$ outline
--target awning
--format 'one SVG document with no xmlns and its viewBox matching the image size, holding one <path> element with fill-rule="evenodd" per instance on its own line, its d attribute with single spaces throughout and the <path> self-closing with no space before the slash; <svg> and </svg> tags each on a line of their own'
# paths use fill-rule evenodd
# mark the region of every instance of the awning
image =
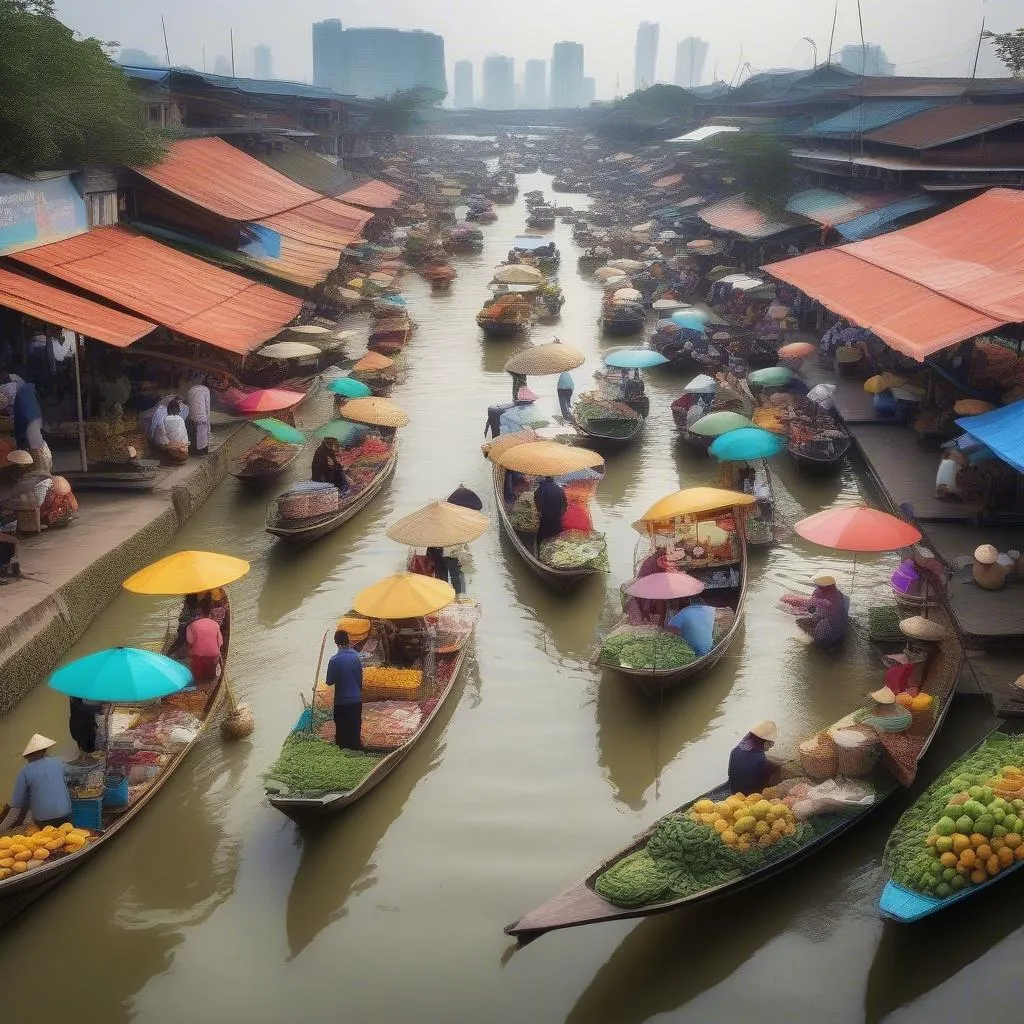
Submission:
<svg viewBox="0 0 1024 1024">
<path fill-rule="evenodd" d="M 682 135 L 668 140 L 670 143 L 691 142 L 699 142 L 721 134 L 740 132 L 740 128 L 735 126 L 715 125 L 706 125 Z"/>
<path fill-rule="evenodd" d="M 787 203 L 786 208 L 788 212 L 804 216 L 820 224 L 834 226 L 854 219 L 885 204 L 891 197 L 881 193 L 865 194 L 850 194 L 822 189 L 809 189 L 792 196 Z"/>
<path fill-rule="evenodd" d="M 770 217 L 747 202 L 744 196 L 739 195 L 705 207 L 698 213 L 698 217 L 716 230 L 734 233 L 750 239 L 761 239 L 790 230 L 795 227 L 806 226 L 806 221 L 800 217 L 781 215 Z"/>
<path fill-rule="evenodd" d="M 939 201 L 927 195 L 918 195 L 904 198 L 842 224 L 837 229 L 841 235 L 851 241 L 859 241 L 882 233 L 891 225 L 900 219 L 911 214 L 939 206 Z"/>
<path fill-rule="evenodd" d="M 367 208 L 371 210 L 382 210 L 394 208 L 403 196 L 399 189 L 374 179 L 364 183 L 353 189 L 340 195 L 339 199 L 350 204 Z"/>
<path fill-rule="evenodd" d="M 183 335 L 238 354 L 244 354 L 275 335 L 300 312 L 301 300 L 221 269 L 141 235 L 119 227 L 94 228 L 86 234 L 16 254 L 11 258 L 90 292 Z"/>
<path fill-rule="evenodd" d="M 955 421 L 962 429 L 984 444 L 1000 459 L 1019 471 L 1024 473 L 1024 401 L 1019 401 L 977 416 L 961 418 Z"/>
<path fill-rule="evenodd" d="M 47 284 L 4 269 L 0 269 L 0 305 L 122 349 L 156 329 L 156 325 Z"/>
<path fill-rule="evenodd" d="M 878 129 L 910 117 L 939 104 L 935 99 L 916 99 L 884 100 L 874 100 L 861 103 L 842 113 L 819 122 L 804 131 L 807 136 L 827 137 L 840 135 L 853 135 Z"/>
<path fill-rule="evenodd" d="M 660 189 L 668 188 L 675 185 L 680 184 L 683 180 L 683 175 L 680 173 L 675 173 L 660 178 L 652 183 L 652 187 Z"/>
</svg>

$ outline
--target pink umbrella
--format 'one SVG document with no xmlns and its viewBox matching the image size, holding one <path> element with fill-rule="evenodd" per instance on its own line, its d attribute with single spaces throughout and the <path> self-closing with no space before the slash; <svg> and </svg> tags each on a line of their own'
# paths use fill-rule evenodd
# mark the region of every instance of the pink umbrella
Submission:
<svg viewBox="0 0 1024 1024">
<path fill-rule="evenodd" d="M 244 413 L 264 413 L 280 411 L 293 407 L 304 399 L 304 393 L 283 389 L 276 389 L 272 388 L 256 390 L 245 396 L 237 405 L 237 411 Z"/>
<path fill-rule="evenodd" d="M 634 581 L 626 586 L 626 593 L 634 597 L 651 600 L 671 600 L 696 596 L 704 590 L 704 583 L 684 572 L 662 572 L 652 574 Z"/>
<path fill-rule="evenodd" d="M 779 358 L 804 358 L 816 351 L 816 347 L 812 343 L 799 341 L 790 343 L 781 347 L 778 351 Z"/>
</svg>

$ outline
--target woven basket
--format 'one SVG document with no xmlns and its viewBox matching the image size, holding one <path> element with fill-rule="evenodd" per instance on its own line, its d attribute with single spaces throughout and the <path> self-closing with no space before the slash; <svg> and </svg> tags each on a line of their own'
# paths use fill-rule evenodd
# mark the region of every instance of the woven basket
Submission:
<svg viewBox="0 0 1024 1024">
<path fill-rule="evenodd" d="M 280 496 L 277 501 L 278 511 L 282 519 L 295 520 L 309 518 L 312 493 L 299 493 Z"/>
<path fill-rule="evenodd" d="M 834 777 L 837 772 L 836 746 L 830 734 L 826 730 L 799 745 L 800 762 L 804 773 L 808 778 L 816 781 Z"/>
<path fill-rule="evenodd" d="M 314 492 L 308 495 L 308 516 L 315 517 L 329 515 L 337 512 L 339 508 L 339 494 L 336 488 L 330 491 Z"/>
<path fill-rule="evenodd" d="M 916 736 L 925 736 L 929 735 L 935 725 L 936 713 L 936 705 L 934 701 L 928 709 L 921 711 L 911 711 L 912 718 L 910 727 L 905 732 L 907 735 Z"/>
<path fill-rule="evenodd" d="M 847 747 L 835 742 L 836 758 L 836 766 L 838 774 L 851 778 L 860 778 L 870 775 L 877 764 L 880 754 L 880 744 L 876 735 L 871 730 L 860 728 L 845 728 L 840 732 L 860 735 L 864 741 L 854 747 Z"/>
</svg>

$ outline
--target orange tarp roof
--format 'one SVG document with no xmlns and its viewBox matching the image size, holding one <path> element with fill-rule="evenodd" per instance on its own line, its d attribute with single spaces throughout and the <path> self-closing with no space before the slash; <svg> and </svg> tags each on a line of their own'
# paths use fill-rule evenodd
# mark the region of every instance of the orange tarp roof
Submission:
<svg viewBox="0 0 1024 1024">
<path fill-rule="evenodd" d="M 91 300 L 0 268 L 0 305 L 117 347 L 125 347 L 157 328 L 155 324 L 102 305 Z"/>
<path fill-rule="evenodd" d="M 398 203 L 402 196 L 401 191 L 383 182 L 374 179 L 364 183 L 353 189 L 337 197 L 346 202 L 373 210 L 382 209 L 391 209 Z"/>
<path fill-rule="evenodd" d="M 660 178 L 652 183 L 652 187 L 659 188 L 666 188 L 683 182 L 683 175 L 680 173 L 674 173 Z"/>
<path fill-rule="evenodd" d="M 188 337 L 242 355 L 275 335 L 300 312 L 301 300 L 212 265 L 120 227 L 100 227 L 79 236 L 14 254 L 11 258 L 91 292 Z"/>
<path fill-rule="evenodd" d="M 996 189 L 921 223 L 890 234 L 772 264 L 763 269 L 817 299 L 833 311 L 870 330 L 897 350 L 920 360 L 946 347 L 1009 322 L 1024 322 L 1024 192 Z"/>
</svg>

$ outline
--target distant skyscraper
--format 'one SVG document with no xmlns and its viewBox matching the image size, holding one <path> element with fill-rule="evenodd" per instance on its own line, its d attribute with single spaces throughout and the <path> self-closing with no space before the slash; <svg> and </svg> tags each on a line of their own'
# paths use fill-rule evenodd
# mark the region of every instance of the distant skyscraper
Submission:
<svg viewBox="0 0 1024 1024">
<path fill-rule="evenodd" d="M 454 67 L 453 104 L 455 108 L 464 109 L 473 107 L 474 101 L 473 64 L 468 60 L 460 60 L 455 62 Z"/>
<path fill-rule="evenodd" d="M 656 76 L 657 55 L 659 39 L 659 23 L 641 22 L 637 31 L 635 50 L 634 81 L 634 90 L 648 89 L 656 83 Z"/>
<path fill-rule="evenodd" d="M 253 54 L 254 78 L 259 79 L 268 79 L 272 78 L 272 59 L 271 48 L 263 43 L 253 48 Z"/>
<path fill-rule="evenodd" d="M 596 101 L 596 79 L 592 77 L 584 77 L 582 88 L 582 106 L 588 106 Z"/>
<path fill-rule="evenodd" d="M 698 86 L 702 83 L 704 69 L 709 49 L 709 44 L 698 37 L 691 36 L 684 39 L 677 44 L 674 82 L 678 86 L 685 88 L 690 88 Z"/>
<path fill-rule="evenodd" d="M 213 70 L 213 74 L 228 77 L 232 77 L 232 71 L 230 59 L 222 54 L 218 54 L 214 59 Z"/>
<path fill-rule="evenodd" d="M 853 73 L 874 76 L 894 75 L 896 67 L 889 61 L 885 52 L 880 45 L 872 43 L 862 47 L 858 44 L 848 44 L 841 47 L 838 65 Z"/>
<path fill-rule="evenodd" d="M 167 65 L 164 59 L 148 53 L 142 49 L 126 47 L 122 47 L 117 58 L 119 64 L 136 67 L 162 67 Z"/>
<path fill-rule="evenodd" d="M 546 107 L 547 103 L 546 61 L 539 59 L 530 59 L 525 62 L 523 90 L 523 107 L 530 109 L 536 109 Z"/>
<path fill-rule="evenodd" d="M 579 107 L 583 101 L 584 48 L 579 42 L 563 41 L 555 44 L 552 51 L 551 70 L 550 104 L 551 108 L 572 108 Z"/>
<path fill-rule="evenodd" d="M 499 55 L 490 55 L 483 61 L 483 105 L 486 109 L 497 110 L 512 110 L 515 105 L 515 79 L 513 58 Z"/>
<path fill-rule="evenodd" d="M 337 18 L 313 23 L 314 83 L 346 94 L 369 98 L 384 97 L 403 89 L 426 88 L 447 92 L 443 38 L 429 32 L 374 28 L 344 29 Z"/>
</svg>

